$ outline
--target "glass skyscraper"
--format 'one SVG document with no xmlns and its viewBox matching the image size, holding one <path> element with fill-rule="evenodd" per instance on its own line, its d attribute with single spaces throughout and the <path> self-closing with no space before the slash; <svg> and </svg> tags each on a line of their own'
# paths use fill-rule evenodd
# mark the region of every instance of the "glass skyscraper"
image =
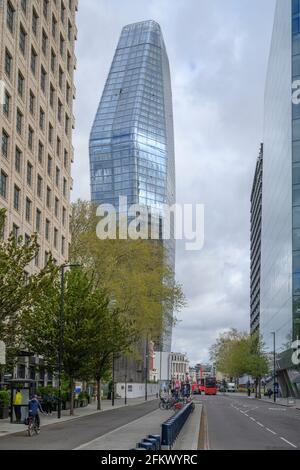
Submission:
<svg viewBox="0 0 300 470">
<path fill-rule="evenodd" d="M 163 204 L 173 205 L 175 201 L 175 170 L 172 99 L 169 62 L 160 26 L 154 21 L 150 20 L 125 26 L 122 31 L 90 135 L 90 159 L 91 193 L 92 201 L 98 204 L 112 204 L 118 210 L 120 196 L 127 196 L 128 205 L 141 204 L 156 210 L 158 215 L 158 221 L 164 217 Z M 164 242 L 167 260 L 174 270 L 175 246 L 173 224 L 171 230 L 171 239 Z M 171 350 L 171 326 L 169 326 L 163 341 L 163 350 Z"/>
<path fill-rule="evenodd" d="M 260 306 L 260 328 L 265 343 L 271 351 L 273 347 L 273 333 L 275 333 L 276 345 L 278 378 L 283 394 L 299 396 L 300 390 L 300 376 L 296 366 L 292 362 L 292 342 L 300 336 L 300 105 L 292 104 L 292 83 L 300 78 L 300 0 L 277 0 L 266 86 L 265 99 L 264 146 L 263 167 L 261 266 Z"/>
</svg>

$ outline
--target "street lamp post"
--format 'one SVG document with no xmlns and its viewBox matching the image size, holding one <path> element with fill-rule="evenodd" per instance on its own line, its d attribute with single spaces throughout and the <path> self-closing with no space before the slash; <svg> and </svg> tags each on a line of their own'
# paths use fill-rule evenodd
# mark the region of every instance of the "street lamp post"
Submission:
<svg viewBox="0 0 300 470">
<path fill-rule="evenodd" d="M 148 399 L 148 381 L 149 365 L 149 361 L 148 363 L 149 357 L 149 337 L 147 334 L 146 343 L 146 363 L 145 380 L 145 401 L 149 400 Z"/>
<path fill-rule="evenodd" d="M 63 360 L 64 338 L 64 301 L 65 279 L 65 271 L 67 268 L 80 267 L 80 264 L 66 264 L 61 266 L 61 286 L 60 307 L 59 330 L 58 367 L 58 403 L 57 416 L 59 420 L 61 417 L 61 406 L 62 402 L 61 398 L 62 366 Z"/>
<path fill-rule="evenodd" d="M 275 384 L 276 374 L 276 333 L 274 332 L 270 333 L 273 335 L 273 396 L 274 404 L 276 401 L 276 388 Z"/>
<path fill-rule="evenodd" d="M 115 406 L 115 355 L 113 352 L 112 365 L 112 406 Z"/>
</svg>

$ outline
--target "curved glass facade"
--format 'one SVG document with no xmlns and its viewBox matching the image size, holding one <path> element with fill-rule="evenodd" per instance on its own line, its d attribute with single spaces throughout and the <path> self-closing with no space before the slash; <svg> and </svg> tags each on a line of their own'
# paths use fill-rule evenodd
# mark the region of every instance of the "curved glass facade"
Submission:
<svg viewBox="0 0 300 470">
<path fill-rule="evenodd" d="M 120 196 L 127 196 L 128 205 L 141 204 L 156 209 L 160 217 L 164 217 L 163 204 L 173 205 L 175 201 L 175 173 L 173 119 L 171 85 L 168 57 L 160 27 L 156 22 L 150 20 L 125 26 L 122 31 L 90 135 L 90 158 L 91 196 L 93 202 L 112 204 L 118 209 Z M 171 239 L 165 242 L 168 261 L 174 270 L 175 264 L 175 251 L 174 230 L 171 226 Z M 171 326 L 163 343 L 165 350 L 171 350 Z"/>
</svg>

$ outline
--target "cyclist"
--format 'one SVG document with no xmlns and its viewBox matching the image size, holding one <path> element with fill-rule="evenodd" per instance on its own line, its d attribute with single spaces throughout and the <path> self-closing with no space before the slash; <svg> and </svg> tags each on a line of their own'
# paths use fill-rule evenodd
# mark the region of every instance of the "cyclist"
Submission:
<svg viewBox="0 0 300 470">
<path fill-rule="evenodd" d="M 29 413 L 29 417 L 32 417 L 36 424 L 38 428 L 39 431 L 40 427 L 40 423 L 39 410 L 43 415 L 43 411 L 39 401 L 37 395 L 34 395 L 32 399 L 29 402 L 28 409 Z"/>
</svg>

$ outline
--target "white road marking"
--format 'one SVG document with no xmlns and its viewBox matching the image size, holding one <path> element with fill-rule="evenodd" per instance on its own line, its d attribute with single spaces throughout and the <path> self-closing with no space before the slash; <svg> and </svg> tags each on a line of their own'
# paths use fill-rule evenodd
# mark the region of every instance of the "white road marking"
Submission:
<svg viewBox="0 0 300 470">
<path fill-rule="evenodd" d="M 264 428 L 265 426 L 261 423 L 257 421 L 256 422 L 259 426 Z"/>
<path fill-rule="evenodd" d="M 289 445 L 293 447 L 293 448 L 297 448 L 297 446 L 285 439 L 286 438 L 280 437 L 280 439 L 287 443 Z"/>
<path fill-rule="evenodd" d="M 277 435 L 277 433 L 268 428 L 266 428 L 266 430 L 274 435 Z"/>
</svg>

